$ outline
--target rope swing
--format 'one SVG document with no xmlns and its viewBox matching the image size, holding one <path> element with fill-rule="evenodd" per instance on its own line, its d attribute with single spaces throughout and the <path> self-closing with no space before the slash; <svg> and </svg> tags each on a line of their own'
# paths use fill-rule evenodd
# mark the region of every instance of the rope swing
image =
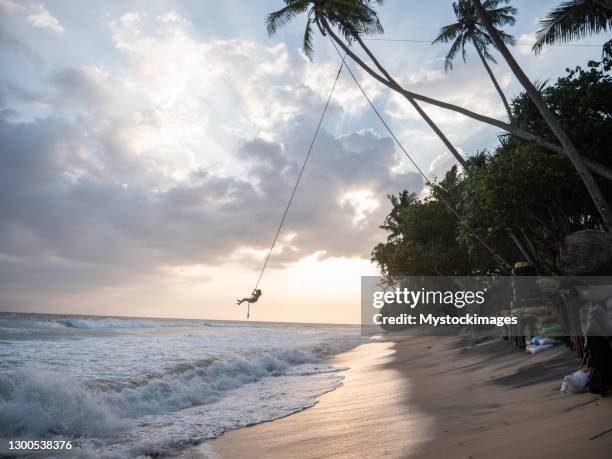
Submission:
<svg viewBox="0 0 612 459">
<path fill-rule="evenodd" d="M 332 87 L 316 128 L 309 147 L 305 156 L 295 183 L 272 242 L 258 277 L 257 281 L 253 290 L 253 295 L 250 299 L 245 299 L 248 304 L 246 319 L 250 319 L 250 310 L 251 304 L 255 303 L 261 294 L 261 292 L 258 288 L 268 264 L 270 258 L 283 226 L 305 169 L 312 151 L 323 121 L 329 106 L 343 67 L 345 63 L 346 55 L 342 59 L 342 60 L 334 81 Z"/>
<path fill-rule="evenodd" d="M 345 62 L 347 55 L 342 56 L 340 51 L 330 36 L 330 40 L 336 51 L 341 58 L 341 63 L 312 139 L 301 167 L 292 191 L 264 262 L 253 290 L 252 297 L 239 300 L 238 304 L 244 302 L 248 302 L 247 315 L 248 320 L 250 317 L 250 312 L 251 304 L 255 303 L 261 295 L 261 290 L 258 289 L 272 253 L 281 231 L 308 161 L 333 95 L 336 86 L 343 68 L 345 67 L 371 108 L 385 128 L 404 154 L 423 178 L 427 184 L 433 187 L 435 184 L 429 179 L 407 151 L 372 102 L 350 68 Z M 512 266 L 488 244 L 476 231 L 463 221 L 461 217 L 448 200 L 440 194 L 439 198 L 447 207 L 451 214 L 456 217 L 460 225 L 466 228 L 473 237 L 494 257 L 507 267 Z"/>
</svg>

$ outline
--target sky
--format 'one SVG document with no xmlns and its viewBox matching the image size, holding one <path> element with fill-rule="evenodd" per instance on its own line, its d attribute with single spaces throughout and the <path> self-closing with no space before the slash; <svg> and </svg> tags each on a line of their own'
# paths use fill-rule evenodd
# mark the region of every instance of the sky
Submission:
<svg viewBox="0 0 612 459">
<path fill-rule="evenodd" d="M 244 320 L 245 308 L 235 306 L 235 297 L 247 296 L 254 285 L 338 69 L 340 60 L 327 38 L 316 36 L 313 62 L 300 50 L 305 17 L 300 17 L 271 38 L 263 25 L 266 14 L 282 6 L 280 0 L 208 1 L 0 0 L 0 311 Z M 425 194 L 424 180 L 401 154 L 345 71 L 340 77 L 308 165 L 261 285 L 264 294 L 253 310 L 253 320 L 349 323 L 359 322 L 360 276 L 379 274 L 369 260 L 372 248 L 386 237 L 380 226 L 389 210 L 387 195 L 405 190 Z M 381 63 L 408 89 L 503 119 L 505 110 L 476 55 L 469 49 L 466 64 L 459 59 L 451 72 L 444 72 L 445 47 L 411 42 L 368 41 Z M 362 85 L 428 178 L 441 177 L 455 162 L 407 101 L 383 88 L 351 63 Z M 432 40 L 440 27 L 454 20 L 450 1 L 411 2 L 387 0 L 379 12 L 387 39 Z M 554 47 L 535 57 L 528 46 L 517 45 L 512 51 L 532 80 L 553 80 L 570 68 L 600 57 L 601 48 L 590 46 Z M 463 155 L 496 145 L 498 131 L 450 112 L 423 106 Z M 517 24 L 508 30 L 521 43 L 532 43 L 538 22 L 557 2 L 516 0 Z M 507 95 L 518 94 L 519 86 L 500 58 L 493 69 Z M 595 36 L 577 43 L 602 44 L 607 37 Z"/>
</svg>

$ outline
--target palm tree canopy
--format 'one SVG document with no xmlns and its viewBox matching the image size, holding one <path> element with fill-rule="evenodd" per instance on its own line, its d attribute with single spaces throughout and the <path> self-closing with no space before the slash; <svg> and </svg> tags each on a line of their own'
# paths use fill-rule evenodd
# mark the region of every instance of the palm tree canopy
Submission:
<svg viewBox="0 0 612 459">
<path fill-rule="evenodd" d="M 534 53 L 539 53 L 545 44 L 549 45 L 566 42 L 582 38 L 589 35 L 612 30 L 612 3 L 608 0 L 570 0 L 562 3 L 548 14 L 540 23 L 540 27 L 536 35 L 537 39 L 533 49 Z"/>
<path fill-rule="evenodd" d="M 371 35 L 384 32 L 373 4 L 381 5 L 384 0 L 284 0 L 285 6 L 279 10 L 269 14 L 266 19 L 267 30 L 269 35 L 273 35 L 280 29 L 288 24 L 300 14 L 307 13 L 307 20 L 303 40 L 303 50 L 308 57 L 312 59 L 313 51 L 313 25 L 317 25 L 322 34 L 326 35 L 322 24 L 326 22 L 331 26 L 337 28 L 342 35 L 349 40 L 358 35 Z"/>
<path fill-rule="evenodd" d="M 473 5 L 470 0 L 459 0 L 453 3 L 453 9 L 458 22 L 442 27 L 440 33 L 432 43 L 446 43 L 453 42 L 445 59 L 445 70 L 452 69 L 452 62 L 460 51 L 464 62 L 466 58 L 465 47 L 468 43 L 478 47 L 483 56 L 492 62 L 496 62 L 493 56 L 489 53 L 488 48 L 494 45 L 489 35 L 480 21 Z M 514 37 L 504 32 L 500 28 L 507 25 L 512 26 L 515 22 L 514 14 L 518 11 L 513 7 L 508 5 L 502 6 L 500 5 L 509 3 L 509 0 L 485 0 L 482 4 L 492 23 L 505 43 L 515 45 Z"/>
</svg>

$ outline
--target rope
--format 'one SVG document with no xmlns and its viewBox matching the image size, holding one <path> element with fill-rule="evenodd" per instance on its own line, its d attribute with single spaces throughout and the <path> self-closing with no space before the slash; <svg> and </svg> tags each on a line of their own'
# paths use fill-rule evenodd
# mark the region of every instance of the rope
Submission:
<svg viewBox="0 0 612 459">
<path fill-rule="evenodd" d="M 343 59 L 342 64 L 346 68 L 353 80 L 359 88 L 364 97 L 383 125 L 402 151 L 426 182 L 429 185 L 433 188 L 434 184 L 429 179 L 407 151 L 391 129 L 366 93 L 350 68 L 345 62 L 346 55 Z M 450 203 L 445 197 L 441 195 L 440 199 L 457 219 L 459 223 L 467 229 L 489 252 L 493 256 L 500 260 L 505 265 L 511 269 L 511 265 L 483 240 L 470 226 L 463 222 L 460 216 Z M 337 53 L 341 56 L 341 54 L 336 44 L 330 36 L 330 40 Z"/>
<path fill-rule="evenodd" d="M 324 118 L 330 104 L 333 94 L 341 73 L 342 69 L 345 64 L 346 54 L 343 58 L 340 53 L 341 63 L 322 113 L 319 120 L 309 147 L 303 162 L 294 186 L 282 216 L 271 245 L 260 272 L 253 291 L 257 290 L 268 264 L 271 255 L 283 226 L 296 192 L 304 171 L 307 164 Z M 248 319 L 250 315 L 250 307 L 251 303 L 248 303 L 247 318 Z"/>
</svg>

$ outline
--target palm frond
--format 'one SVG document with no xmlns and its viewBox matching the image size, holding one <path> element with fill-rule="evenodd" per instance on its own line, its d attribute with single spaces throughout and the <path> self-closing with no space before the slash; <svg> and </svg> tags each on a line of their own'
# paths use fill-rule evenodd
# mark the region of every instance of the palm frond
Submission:
<svg viewBox="0 0 612 459">
<path fill-rule="evenodd" d="M 445 59 L 445 71 L 452 69 L 452 61 L 460 51 L 464 62 L 466 57 L 465 44 L 471 41 L 482 52 L 484 57 L 492 62 L 496 62 L 493 56 L 489 53 L 488 48 L 495 46 L 493 42 L 482 25 L 471 0 L 458 0 L 452 3 L 457 22 L 443 27 L 438 35 L 431 44 L 454 42 Z M 509 3 L 509 0 L 484 0 L 482 4 L 490 18 L 493 25 L 501 36 L 503 41 L 508 44 L 515 44 L 513 36 L 502 31 L 499 27 L 515 24 L 514 16 L 517 10 L 511 6 L 501 6 Z"/>
<path fill-rule="evenodd" d="M 329 23 L 334 26 L 347 38 L 351 38 L 357 35 L 372 35 L 385 32 L 379 20 L 376 10 L 370 6 L 373 3 L 380 4 L 376 1 L 362 0 L 326 0 L 325 5 L 324 14 Z"/>
<path fill-rule="evenodd" d="M 466 43 L 468 40 L 468 36 L 467 34 L 463 34 L 461 37 L 461 48 L 462 58 L 465 63 L 466 61 L 466 51 L 465 47 Z"/>
<path fill-rule="evenodd" d="M 602 57 L 607 58 L 611 58 L 612 60 L 612 39 L 611 39 L 604 44 L 602 50 Z"/>
<path fill-rule="evenodd" d="M 517 9 L 511 6 L 507 6 L 499 8 L 486 10 L 492 23 L 495 27 L 512 26 L 516 23 L 515 15 L 517 14 Z"/>
<path fill-rule="evenodd" d="M 606 31 L 612 28 L 612 10 L 607 8 L 601 3 L 594 0 L 571 0 L 563 2 L 559 7 L 552 10 L 540 23 L 540 28 L 536 34 L 536 42 L 532 49 L 536 54 L 542 51 L 543 46 L 566 42 L 582 38 L 588 35 Z"/>
<path fill-rule="evenodd" d="M 309 15 L 306 25 L 304 33 L 303 42 L 303 50 L 308 59 L 312 60 L 314 52 L 313 43 L 313 37 L 312 22 Z"/>
<path fill-rule="evenodd" d="M 516 43 L 515 37 L 501 30 L 498 30 L 498 33 L 503 42 L 509 45 L 514 46 Z"/>
<path fill-rule="evenodd" d="M 277 11 L 270 13 L 266 19 L 266 25 L 267 31 L 270 36 L 274 35 L 277 31 L 289 23 L 298 15 L 306 11 L 308 7 L 308 1 L 301 0 L 299 1 L 290 1 L 286 1 L 286 6 Z"/>
<path fill-rule="evenodd" d="M 535 89 L 540 93 L 544 93 L 543 92 L 546 88 L 549 82 L 549 80 L 547 79 L 545 80 L 535 80 L 533 84 L 534 84 Z"/>
<path fill-rule="evenodd" d="M 440 29 L 440 33 L 432 42 L 432 44 L 443 43 L 447 43 L 456 39 L 462 31 L 463 27 L 461 23 L 459 22 L 445 26 Z"/>
<path fill-rule="evenodd" d="M 497 64 L 497 62 L 493 55 L 489 52 L 487 47 L 482 45 L 481 44 L 477 42 L 478 49 L 480 50 L 484 58 L 496 64 Z"/>
<path fill-rule="evenodd" d="M 461 36 L 458 36 L 451 46 L 445 58 L 445 63 L 444 67 L 447 72 L 453 68 L 452 64 L 454 59 L 460 50 L 461 50 L 463 41 L 462 42 Z"/>
</svg>

